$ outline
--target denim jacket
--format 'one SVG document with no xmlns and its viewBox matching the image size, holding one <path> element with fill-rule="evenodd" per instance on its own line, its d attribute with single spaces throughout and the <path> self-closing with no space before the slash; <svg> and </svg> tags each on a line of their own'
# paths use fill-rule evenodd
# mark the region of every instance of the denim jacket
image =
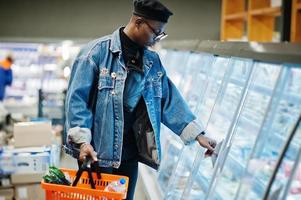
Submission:
<svg viewBox="0 0 301 200">
<path fill-rule="evenodd" d="M 67 143 L 91 143 L 97 153 L 98 163 L 100 167 L 112 167 L 117 168 L 120 166 L 122 149 L 124 118 L 123 113 L 123 94 L 127 72 L 122 56 L 119 29 L 112 34 L 93 41 L 82 48 L 73 65 L 66 98 L 66 121 Z M 137 106 L 139 106 L 136 118 L 133 127 L 138 149 L 139 161 L 158 170 L 161 158 L 160 135 L 160 126 L 161 122 L 179 136 L 186 145 L 193 142 L 198 135 L 204 131 L 202 125 L 196 122 L 196 118 L 190 110 L 188 106 L 172 82 L 168 77 L 160 61 L 158 54 L 145 48 L 143 56 L 144 72 L 145 81 L 141 99 Z"/>
</svg>

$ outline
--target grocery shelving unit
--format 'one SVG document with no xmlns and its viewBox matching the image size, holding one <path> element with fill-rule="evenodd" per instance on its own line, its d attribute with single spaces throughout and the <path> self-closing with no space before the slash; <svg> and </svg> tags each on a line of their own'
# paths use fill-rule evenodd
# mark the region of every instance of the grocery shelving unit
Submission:
<svg viewBox="0 0 301 200">
<path fill-rule="evenodd" d="M 293 0 L 292 5 L 292 10 L 291 27 L 291 41 L 294 42 L 301 42 L 301 0 Z"/>
<path fill-rule="evenodd" d="M 46 118 L 51 120 L 53 125 L 60 124 L 60 125 L 64 125 L 65 120 L 65 111 L 64 107 L 65 105 L 65 101 L 66 91 L 51 91 L 53 92 L 48 91 L 44 91 L 41 89 L 39 90 L 38 111 L 38 117 L 42 118 Z"/>
<path fill-rule="evenodd" d="M 54 124 L 61 124 L 63 121 L 63 112 L 64 96 L 63 92 L 67 87 L 67 79 L 64 75 L 64 67 L 68 66 L 70 68 L 73 57 L 77 54 L 80 45 L 74 45 L 68 50 L 69 58 L 64 60 L 63 53 L 64 49 L 62 43 L 16 43 L 4 42 L 0 44 L 0 57 L 4 57 L 8 52 L 12 54 L 15 60 L 15 61 L 12 67 L 13 71 L 13 82 L 11 87 L 7 88 L 4 104 L 10 113 L 16 115 L 21 114 L 26 117 L 34 118 L 39 117 L 49 117 L 49 119 L 53 119 Z M 39 98 L 39 90 L 43 91 L 43 99 Z"/>
<path fill-rule="evenodd" d="M 269 0 L 223 0 L 222 3 L 221 31 L 221 37 L 220 37 L 222 41 L 231 40 L 249 41 L 268 42 L 276 42 L 280 41 L 280 38 L 275 31 L 276 17 L 282 17 L 283 13 L 281 5 L 281 1 L 277 1 Z"/>
<path fill-rule="evenodd" d="M 280 16 L 281 14 L 281 8 L 279 7 L 271 7 L 271 0 L 249 0 L 248 11 L 248 37 L 249 41 L 269 42 L 273 40 L 273 35 L 275 28 L 275 18 Z"/>
<path fill-rule="evenodd" d="M 247 18 L 247 13 L 245 7 L 245 0 L 223 0 L 222 3 L 222 9 L 221 30 L 221 40 L 234 39 L 240 39 L 244 36 L 245 28 L 245 22 Z"/>
</svg>

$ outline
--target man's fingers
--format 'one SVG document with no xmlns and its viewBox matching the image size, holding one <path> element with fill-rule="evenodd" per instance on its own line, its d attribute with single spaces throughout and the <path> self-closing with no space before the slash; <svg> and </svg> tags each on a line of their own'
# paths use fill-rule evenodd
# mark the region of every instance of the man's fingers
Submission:
<svg viewBox="0 0 301 200">
<path fill-rule="evenodd" d="M 205 147 L 206 148 L 210 151 L 214 152 L 214 148 L 208 143 L 210 142 L 208 142 Z"/>
<path fill-rule="evenodd" d="M 205 153 L 205 157 L 207 157 L 212 156 L 214 152 L 209 150 L 208 149 Z"/>
<path fill-rule="evenodd" d="M 90 144 L 86 144 L 81 147 L 80 158 L 78 158 L 82 161 L 84 161 L 87 157 L 91 157 L 94 163 L 95 162 L 99 159 L 97 159 L 97 154 L 94 150 L 92 146 Z"/>
<path fill-rule="evenodd" d="M 215 148 L 217 144 L 218 143 L 214 140 L 210 140 L 209 143 L 211 147 Z"/>
<path fill-rule="evenodd" d="M 86 158 L 86 153 L 81 153 L 79 157 L 79 160 L 83 162 Z"/>
<path fill-rule="evenodd" d="M 97 153 L 94 151 L 93 150 L 92 157 L 92 158 L 94 162 L 98 161 L 97 157 Z"/>
<path fill-rule="evenodd" d="M 197 139 L 200 145 L 208 150 L 205 151 L 205 157 L 208 157 L 213 155 L 214 153 L 215 155 L 215 148 L 217 144 L 216 141 L 210 138 L 203 136 L 198 136 Z"/>
</svg>

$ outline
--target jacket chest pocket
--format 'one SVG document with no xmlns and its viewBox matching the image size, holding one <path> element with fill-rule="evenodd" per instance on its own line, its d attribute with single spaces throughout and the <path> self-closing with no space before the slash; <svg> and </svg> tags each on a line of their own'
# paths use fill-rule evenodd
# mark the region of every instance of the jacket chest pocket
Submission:
<svg viewBox="0 0 301 200">
<path fill-rule="evenodd" d="M 103 91 L 107 90 L 111 91 L 111 94 L 115 95 L 115 89 L 117 74 L 114 72 L 112 72 L 111 75 L 101 75 L 99 78 L 98 85 L 98 89 L 99 91 Z"/>
<path fill-rule="evenodd" d="M 114 87 L 113 81 L 111 77 L 109 76 L 101 76 L 99 77 L 98 86 L 98 90 L 109 89 L 113 89 Z"/>
</svg>

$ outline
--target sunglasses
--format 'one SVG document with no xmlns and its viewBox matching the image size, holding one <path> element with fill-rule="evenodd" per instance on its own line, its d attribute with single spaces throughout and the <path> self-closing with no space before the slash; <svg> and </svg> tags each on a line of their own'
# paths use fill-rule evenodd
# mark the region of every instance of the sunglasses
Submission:
<svg viewBox="0 0 301 200">
<path fill-rule="evenodd" d="M 157 42 L 162 40 L 165 39 L 168 35 L 164 32 L 159 32 L 161 33 L 156 32 L 154 28 L 145 20 L 144 19 L 144 23 L 149 27 L 149 29 L 153 30 L 151 31 L 157 36 L 154 38 L 154 42 L 155 41 Z"/>
</svg>

